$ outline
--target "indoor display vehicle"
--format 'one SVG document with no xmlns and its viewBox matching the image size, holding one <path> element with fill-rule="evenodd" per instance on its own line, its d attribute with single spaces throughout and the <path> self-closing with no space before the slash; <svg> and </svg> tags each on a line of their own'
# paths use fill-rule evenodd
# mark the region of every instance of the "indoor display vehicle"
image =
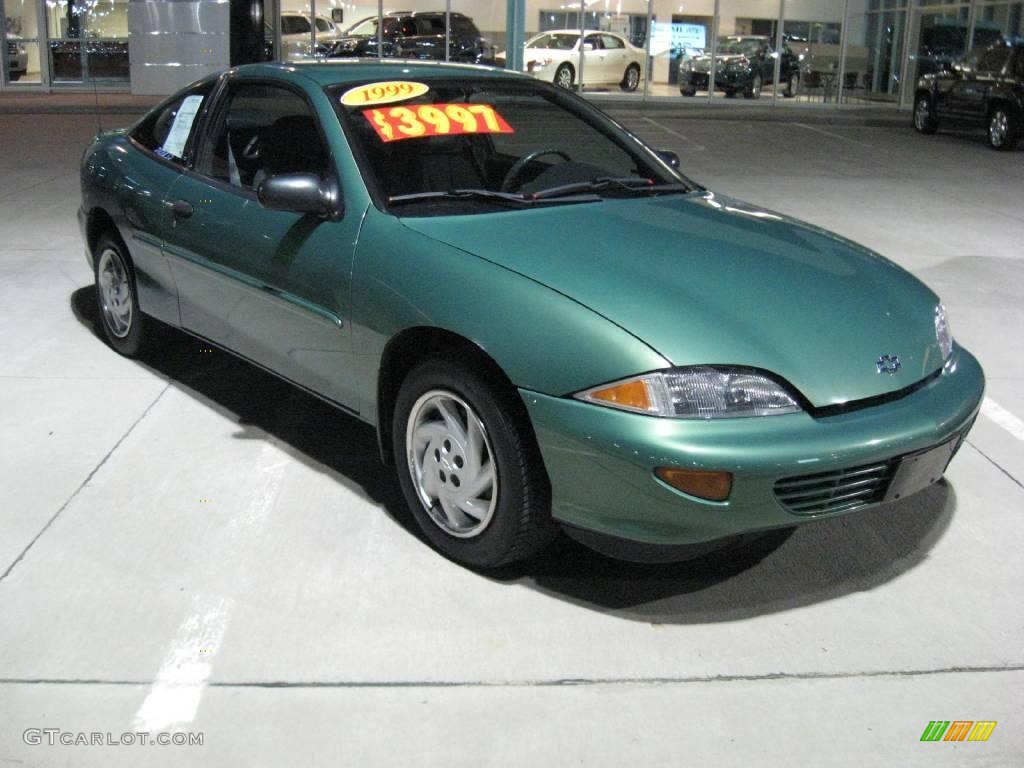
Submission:
<svg viewBox="0 0 1024 768">
<path fill-rule="evenodd" d="M 583 42 L 582 78 L 584 86 L 605 85 L 619 85 L 623 91 L 635 91 L 641 82 L 645 52 L 621 36 L 610 32 L 588 31 Z M 531 38 L 525 43 L 524 58 L 524 70 L 538 79 L 545 80 L 564 88 L 571 88 L 580 82 L 580 30 L 549 30 Z M 507 55 L 503 52 L 497 55 L 497 64 L 503 65 Z"/>
<path fill-rule="evenodd" d="M 980 405 L 985 378 L 974 356 L 954 342 L 944 307 L 929 287 L 888 260 L 834 234 L 703 188 L 677 170 L 678 157 L 651 149 L 578 95 L 519 73 L 460 65 L 366 60 L 329 64 L 254 64 L 202 80 L 166 100 L 130 128 L 102 133 L 82 155 L 80 224 L 96 285 L 99 321 L 108 344 L 123 355 L 160 355 L 158 330 L 170 324 L 272 372 L 376 428 L 382 460 L 393 464 L 406 501 L 426 539 L 445 556 L 472 567 L 495 568 L 537 553 L 562 529 L 597 550 L 632 559 L 678 559 L 710 542 L 822 520 L 903 498 L 937 482 L 969 431 Z"/>
<path fill-rule="evenodd" d="M 282 58 L 288 60 L 298 60 L 326 55 L 334 44 L 343 34 L 331 19 L 320 15 L 312 16 L 308 13 L 293 11 L 283 11 L 281 15 L 281 32 Z M 267 40 L 273 40 L 273 31 L 268 25 L 266 35 Z M 313 42 L 312 27 L 316 28 L 315 45 Z"/>
<path fill-rule="evenodd" d="M 378 43 L 382 44 L 380 56 L 441 61 L 445 61 L 445 11 L 428 12 L 400 12 L 383 16 L 383 30 L 379 31 L 378 17 L 369 17 L 355 24 L 333 44 L 329 52 L 329 58 L 378 57 Z M 486 63 L 488 55 L 486 43 L 472 19 L 460 13 L 449 13 L 448 60 L 463 63 Z"/>
<path fill-rule="evenodd" d="M 26 74 L 28 63 L 28 54 L 20 36 L 12 34 L 6 35 L 7 45 L 7 52 L 8 74 L 9 80 L 12 82 L 16 81 Z"/>
<path fill-rule="evenodd" d="M 913 113 L 913 126 L 920 133 L 933 134 L 943 125 L 980 126 L 985 128 L 989 145 L 994 149 L 1007 151 L 1015 149 L 1024 130 L 1024 42 L 1000 42 L 975 49 L 940 72 L 925 75 L 918 80 Z"/>
<path fill-rule="evenodd" d="M 780 54 L 773 48 L 770 38 L 763 36 L 727 36 L 718 38 L 715 56 L 715 89 L 723 92 L 730 97 L 740 93 L 747 98 L 760 98 L 764 84 L 774 84 L 776 60 L 780 59 L 780 82 L 785 84 L 784 95 L 790 97 L 797 94 L 800 82 L 800 61 L 785 42 Z M 704 54 L 680 59 L 678 78 L 680 93 L 685 96 L 694 96 L 698 90 L 708 90 L 712 58 L 710 52 Z"/>
</svg>

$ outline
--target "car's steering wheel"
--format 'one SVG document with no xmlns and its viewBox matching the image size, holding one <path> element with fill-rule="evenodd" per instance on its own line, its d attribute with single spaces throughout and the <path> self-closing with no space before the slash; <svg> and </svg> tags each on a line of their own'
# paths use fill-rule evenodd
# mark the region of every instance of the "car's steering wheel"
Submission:
<svg viewBox="0 0 1024 768">
<path fill-rule="evenodd" d="M 543 156 L 548 155 L 557 155 L 567 162 L 571 162 L 570 156 L 563 151 L 551 148 L 546 148 L 533 151 L 524 156 L 514 163 L 506 174 L 501 183 L 499 190 L 502 192 L 506 192 L 510 191 L 514 183 L 530 163 Z"/>
</svg>

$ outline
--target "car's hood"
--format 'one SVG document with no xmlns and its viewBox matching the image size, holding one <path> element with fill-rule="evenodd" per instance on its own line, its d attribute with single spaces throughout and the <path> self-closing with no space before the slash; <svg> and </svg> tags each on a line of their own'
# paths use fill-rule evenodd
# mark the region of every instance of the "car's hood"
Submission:
<svg viewBox="0 0 1024 768">
<path fill-rule="evenodd" d="M 821 407 L 877 396 L 907 387 L 942 367 L 934 326 L 936 296 L 913 276 L 876 254 L 825 231 L 706 191 L 682 195 L 548 207 L 525 211 L 451 217 L 403 218 L 407 227 L 514 270 L 576 300 L 635 335 L 677 366 L 710 364 L 751 366 L 772 372 L 794 385 L 814 406 Z M 879 373 L 876 364 L 882 355 L 898 355 L 903 367 L 895 374 Z"/>
</svg>

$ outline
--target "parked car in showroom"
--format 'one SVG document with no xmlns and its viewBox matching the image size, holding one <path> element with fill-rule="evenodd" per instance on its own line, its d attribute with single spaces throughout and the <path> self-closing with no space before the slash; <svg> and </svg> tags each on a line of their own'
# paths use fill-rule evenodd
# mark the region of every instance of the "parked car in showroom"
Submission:
<svg viewBox="0 0 1024 768">
<path fill-rule="evenodd" d="M 715 89 L 723 91 L 729 98 L 741 92 L 745 98 L 760 98 L 764 84 L 774 84 L 776 59 L 781 59 L 780 70 L 780 83 L 785 83 L 784 96 L 791 97 L 798 92 L 800 81 L 800 59 L 785 43 L 780 52 L 776 52 L 769 37 L 763 36 L 726 36 L 718 38 L 715 56 Z M 684 96 L 694 96 L 698 90 L 708 90 L 711 66 L 711 53 L 707 53 L 680 60 L 678 78 L 680 93 Z"/>
<path fill-rule="evenodd" d="M 82 155 L 80 225 L 96 286 L 98 322 L 108 343 L 123 355 L 160 355 L 158 327 L 168 323 L 276 374 L 376 428 L 382 460 L 394 464 L 405 500 L 428 542 L 448 557 L 472 567 L 491 568 L 536 554 L 562 529 L 595 549 L 633 559 L 681 558 L 708 542 L 826 519 L 906 497 L 936 482 L 967 435 L 980 406 L 985 379 L 976 358 L 954 341 L 944 307 L 931 289 L 889 260 L 826 231 L 706 189 L 674 169 L 679 158 L 648 147 L 578 95 L 521 74 L 473 66 L 363 60 L 332 64 L 253 64 L 199 81 L 163 102 L 131 127 L 97 136 Z"/>
<path fill-rule="evenodd" d="M 645 52 L 621 36 L 610 32 L 588 32 L 583 40 L 582 69 L 584 86 L 619 85 L 623 91 L 635 91 L 641 82 Z M 526 42 L 524 52 L 524 70 L 538 79 L 546 80 L 564 88 L 571 88 L 580 81 L 581 55 L 579 30 L 554 30 L 535 35 Z M 500 66 L 505 66 L 506 52 L 500 52 L 495 61 Z"/>
<path fill-rule="evenodd" d="M 985 127 L 989 145 L 994 149 L 1008 151 L 1016 149 L 1024 129 L 1024 42 L 1001 42 L 976 48 L 944 70 L 921 77 L 917 83 L 912 125 L 920 133 L 933 135 L 942 125 L 979 126 Z"/>
<path fill-rule="evenodd" d="M 445 61 L 445 11 L 427 12 L 401 12 L 383 16 L 382 49 L 381 56 Z M 470 17 L 454 12 L 449 14 L 448 49 L 448 60 L 463 63 L 486 63 L 489 53 L 485 40 Z M 328 54 L 329 58 L 376 57 L 379 38 L 377 17 L 369 17 L 355 24 L 333 44 Z"/>
<path fill-rule="evenodd" d="M 17 81 L 27 73 L 28 60 L 28 56 L 26 48 L 20 36 L 12 34 L 7 34 L 7 51 L 8 77 L 11 82 Z"/>
<path fill-rule="evenodd" d="M 320 15 L 312 16 L 307 13 L 292 11 L 283 11 L 281 15 L 281 33 L 282 58 L 286 60 L 298 60 L 326 55 L 335 41 L 341 36 L 342 32 L 331 19 Z M 266 39 L 273 40 L 273 30 L 267 26 Z M 313 41 L 312 28 L 316 28 L 315 45 Z"/>
</svg>

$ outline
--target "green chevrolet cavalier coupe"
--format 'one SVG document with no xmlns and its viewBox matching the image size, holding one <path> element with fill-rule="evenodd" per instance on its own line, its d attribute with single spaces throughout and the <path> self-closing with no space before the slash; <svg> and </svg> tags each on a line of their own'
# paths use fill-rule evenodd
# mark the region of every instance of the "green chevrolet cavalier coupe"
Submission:
<svg viewBox="0 0 1024 768">
<path fill-rule="evenodd" d="M 979 407 L 985 379 L 976 358 L 954 343 L 942 304 L 925 285 L 889 261 L 836 235 L 707 190 L 680 174 L 673 154 L 654 151 L 584 100 L 527 76 L 472 66 L 365 61 L 331 64 L 246 66 L 199 82 L 163 102 L 131 128 L 101 134 L 83 154 L 80 220 L 106 338 L 122 355 L 138 354 L 161 322 L 182 329 L 263 367 L 376 427 L 383 459 L 393 463 L 409 506 L 430 543 L 450 558 L 475 567 L 494 567 L 532 555 L 563 529 L 596 549 L 630 558 L 672 559 L 710 542 L 826 518 L 902 498 L 935 483 L 966 436 Z"/>
</svg>

